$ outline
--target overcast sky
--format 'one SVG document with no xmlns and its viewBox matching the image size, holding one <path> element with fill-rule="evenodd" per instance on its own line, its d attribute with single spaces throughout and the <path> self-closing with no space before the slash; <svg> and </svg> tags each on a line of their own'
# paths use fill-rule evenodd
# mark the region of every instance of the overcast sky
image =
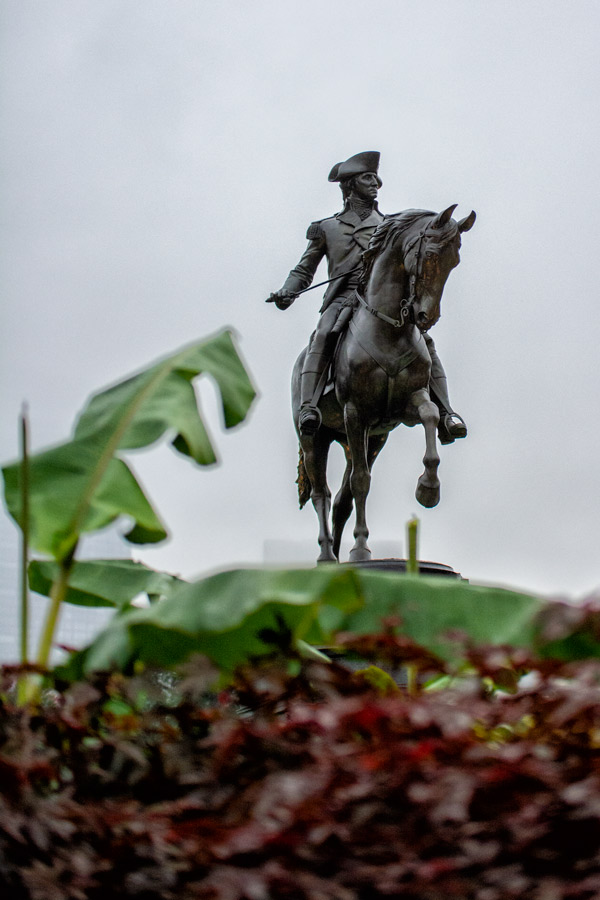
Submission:
<svg viewBox="0 0 600 900">
<path fill-rule="evenodd" d="M 316 556 L 316 518 L 311 508 L 298 511 L 295 490 L 297 445 L 288 408 L 291 366 L 316 322 L 321 292 L 308 293 L 285 313 L 264 302 L 303 253 L 307 224 L 340 210 L 340 189 L 326 180 L 333 164 L 363 150 L 381 150 L 380 209 L 387 214 L 412 207 L 439 210 L 458 202 L 457 218 L 477 210 L 477 225 L 463 237 L 462 263 L 449 277 L 439 324 L 432 333 L 448 374 L 452 401 L 469 425 L 469 438 L 441 449 L 442 501 L 435 510 L 423 510 L 413 497 L 424 448 L 423 429 L 397 428 L 376 465 L 368 509 L 372 543 L 396 541 L 402 553 L 405 522 L 415 512 L 421 519 L 421 557 L 450 565 L 474 581 L 502 583 L 555 595 L 584 596 L 600 586 L 598 445 L 600 430 L 598 261 L 600 4 L 596 0 L 370 0 L 251 0 L 1 0 L 3 286 L 0 459 L 17 455 L 17 417 L 23 399 L 30 405 L 34 449 L 64 440 L 88 394 L 186 343 L 231 324 L 261 395 L 247 423 L 233 433 L 222 432 L 210 384 L 200 390 L 222 460 L 219 468 L 201 470 L 163 445 L 135 456 L 133 464 L 173 535 L 162 548 L 133 551 L 152 565 L 189 576 L 240 563 L 261 563 L 264 541 L 314 542 Z M 330 482 L 336 490 L 342 461 L 334 460 Z"/>
</svg>

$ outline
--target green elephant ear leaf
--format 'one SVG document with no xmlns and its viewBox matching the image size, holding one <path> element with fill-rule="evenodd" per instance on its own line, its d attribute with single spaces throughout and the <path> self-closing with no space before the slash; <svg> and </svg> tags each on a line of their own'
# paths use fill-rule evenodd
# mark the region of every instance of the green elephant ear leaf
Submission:
<svg viewBox="0 0 600 900">
<path fill-rule="evenodd" d="M 64 602 L 80 606 L 125 609 L 130 606 L 132 600 L 141 594 L 146 594 L 152 600 L 167 598 L 179 586 L 186 583 L 175 576 L 153 570 L 140 562 L 124 559 L 111 559 L 109 560 L 87 560 L 75 562 L 72 568 Z M 59 574 L 59 565 L 51 560 L 41 561 L 37 560 L 30 563 L 28 574 L 30 588 L 38 594 L 49 596 L 52 586 Z"/>
<path fill-rule="evenodd" d="M 73 674 L 131 666 L 135 661 L 169 668 L 181 663 L 192 653 L 204 653 L 224 671 L 228 672 L 244 661 L 293 646 L 326 643 L 331 634 L 322 626 L 320 613 L 329 610 L 338 611 L 342 617 L 363 604 L 362 588 L 353 570 L 334 567 L 324 567 L 314 570 L 281 570 L 245 569 L 225 572 L 175 588 L 167 599 L 146 609 L 132 610 L 113 620 L 91 645 L 72 659 L 70 669 Z"/>
<path fill-rule="evenodd" d="M 537 618 L 545 603 L 542 599 L 528 594 L 499 587 L 475 585 L 465 581 L 437 577 L 419 577 L 372 571 L 359 573 L 365 594 L 365 602 L 362 608 L 347 617 L 343 627 L 349 631 L 360 634 L 378 633 L 383 621 L 393 617 L 399 619 L 399 630 L 432 652 L 449 660 L 460 653 L 460 643 L 448 637 L 461 634 L 477 644 L 509 644 L 530 649 L 534 646 Z"/>
<path fill-rule="evenodd" d="M 167 433 L 173 434 L 172 443 L 177 450 L 201 465 L 214 463 L 216 455 L 199 409 L 192 380 L 205 373 L 214 379 L 219 389 L 225 426 L 232 427 L 243 420 L 255 396 L 255 391 L 235 347 L 231 332 L 225 330 L 213 337 L 185 348 L 129 378 L 92 396 L 79 417 L 72 440 L 34 455 L 29 459 L 30 541 L 33 548 L 58 560 L 66 559 L 73 551 L 81 534 L 103 528 L 124 514 L 134 522 L 126 537 L 132 543 L 152 543 L 166 538 L 166 529 L 146 496 L 130 466 L 119 456 L 123 451 L 149 446 Z M 4 467 L 5 497 L 9 513 L 19 524 L 21 511 L 21 468 L 19 462 Z"/>
<path fill-rule="evenodd" d="M 505 589 L 472 585 L 439 578 L 414 577 L 334 566 L 326 566 L 308 570 L 274 570 L 246 569 L 226 572 L 175 588 L 167 599 L 147 609 L 130 611 L 112 622 L 84 652 L 73 658 L 72 666 L 81 673 L 126 666 L 139 662 L 166 667 L 176 666 L 194 652 L 204 653 L 226 673 L 240 663 L 272 652 L 276 648 L 334 645 L 337 630 L 363 634 L 380 633 L 384 624 L 395 621 L 397 630 L 441 657 L 460 663 L 463 651 L 461 643 L 448 637 L 460 631 L 472 642 L 488 644 L 509 644 L 535 650 L 538 639 L 538 616 L 546 604 L 537 597 Z"/>
</svg>

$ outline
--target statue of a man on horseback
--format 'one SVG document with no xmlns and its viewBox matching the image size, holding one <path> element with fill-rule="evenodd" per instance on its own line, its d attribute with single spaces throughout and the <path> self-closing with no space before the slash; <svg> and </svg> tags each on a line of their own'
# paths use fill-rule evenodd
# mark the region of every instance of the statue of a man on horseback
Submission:
<svg viewBox="0 0 600 900">
<path fill-rule="evenodd" d="M 338 215 L 312 223 L 308 230 L 308 248 L 279 291 L 267 298 L 282 309 L 288 308 L 298 294 L 309 289 L 320 261 L 326 256 L 330 275 L 319 322 L 308 346 L 299 355 L 292 376 L 292 410 L 300 444 L 298 482 L 301 507 L 310 497 L 319 521 L 319 563 L 339 560 L 342 533 L 351 513 L 355 513 L 354 541 L 349 561 L 359 563 L 370 559 L 366 506 L 373 465 L 389 434 L 399 425 L 424 427 L 425 440 L 424 470 L 417 482 L 415 497 L 424 507 L 435 507 L 440 500 L 438 437 L 444 444 L 466 435 L 466 424 L 450 407 L 444 372 L 428 332 L 440 319 L 442 294 L 449 274 L 460 262 L 461 236 L 475 224 L 475 211 L 457 222 L 452 216 L 457 204 L 438 212 L 414 209 L 383 217 L 375 204 L 381 183 L 378 173 L 379 153 L 369 150 L 334 166 L 328 178 L 341 184 L 345 207 Z M 333 505 L 326 477 L 329 448 L 334 441 L 341 445 L 346 456 L 346 469 Z M 334 347 L 335 357 L 330 386 L 324 387 Z"/>
<path fill-rule="evenodd" d="M 308 246 L 296 267 L 291 270 L 282 288 L 268 298 L 281 309 L 287 309 L 298 295 L 309 288 L 321 260 L 326 257 L 328 265 L 328 285 L 320 311 L 320 318 L 306 354 L 301 375 L 301 405 L 298 426 L 303 435 L 313 435 L 321 425 L 321 414 L 317 404 L 323 388 L 323 381 L 338 337 L 345 329 L 357 303 L 356 294 L 363 255 L 375 230 L 385 220 L 377 205 L 377 195 L 382 183 L 378 173 L 380 154 L 375 151 L 365 151 L 335 165 L 329 175 L 329 182 L 339 182 L 344 202 L 343 210 L 335 216 L 311 223 L 307 232 Z M 445 373 L 431 337 L 425 334 L 425 340 L 431 359 L 430 393 L 440 412 L 438 432 L 441 443 L 449 443 L 466 436 L 467 430 L 463 418 L 453 411 L 449 399 Z"/>
</svg>

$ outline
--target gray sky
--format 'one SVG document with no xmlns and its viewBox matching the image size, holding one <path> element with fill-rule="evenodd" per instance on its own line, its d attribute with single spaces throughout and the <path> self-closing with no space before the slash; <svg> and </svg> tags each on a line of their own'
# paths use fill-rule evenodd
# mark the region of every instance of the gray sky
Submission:
<svg viewBox="0 0 600 900">
<path fill-rule="evenodd" d="M 308 293 L 285 313 L 263 303 L 301 256 L 307 223 L 340 210 L 340 193 L 326 178 L 332 164 L 364 149 L 381 150 L 380 208 L 389 214 L 411 206 L 439 210 L 457 201 L 457 217 L 476 209 L 478 223 L 463 239 L 462 264 L 451 275 L 444 294 L 443 317 L 432 333 L 448 374 L 453 403 L 469 424 L 469 438 L 441 449 L 442 502 L 435 510 L 421 510 L 413 496 L 424 447 L 422 429 L 397 428 L 376 466 L 368 509 L 372 540 L 403 541 L 405 521 L 416 511 L 421 520 L 421 557 L 451 565 L 475 581 L 496 582 L 579 597 L 600 584 L 598 553 L 600 473 L 595 463 L 600 432 L 597 287 L 600 116 L 598 110 L 600 5 L 594 0 L 486 0 L 375 0 L 368 6 L 355 0 L 226 0 L 220 4 L 203 0 L 3 0 L 0 13 L 3 120 L 2 167 L 3 194 L 1 460 L 15 457 L 19 405 L 29 400 L 35 449 L 64 439 L 89 393 L 223 325 L 233 325 L 261 396 L 246 426 L 225 435 L 219 424 L 211 385 L 200 390 L 221 456 L 221 467 L 202 471 L 162 446 L 135 457 L 134 466 L 174 536 L 164 547 L 133 552 L 151 564 L 189 576 L 238 563 L 261 562 L 264 540 L 316 541 L 316 519 L 311 508 L 298 512 L 295 491 L 297 447 L 288 407 L 291 366 L 316 322 L 321 292 Z M 342 464 L 336 459 L 329 482 L 336 490 Z"/>
</svg>

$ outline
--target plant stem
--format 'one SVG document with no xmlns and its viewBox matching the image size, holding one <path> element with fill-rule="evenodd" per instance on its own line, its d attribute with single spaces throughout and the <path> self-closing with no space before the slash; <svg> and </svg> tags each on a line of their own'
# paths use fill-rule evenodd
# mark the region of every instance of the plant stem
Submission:
<svg viewBox="0 0 600 900">
<path fill-rule="evenodd" d="M 39 644 L 37 663 L 41 668 L 47 668 L 59 614 L 61 606 L 67 591 L 69 578 L 74 561 L 77 544 L 75 544 L 68 555 L 61 561 L 58 575 L 53 584 L 50 593 L 50 603 Z"/>
<path fill-rule="evenodd" d="M 20 480 L 21 506 L 20 526 L 21 530 L 20 565 L 20 664 L 25 667 L 28 663 L 29 601 L 28 578 L 30 521 L 29 510 L 29 430 L 27 405 L 23 404 L 20 419 L 21 476 Z M 27 702 L 28 689 L 28 677 L 23 674 L 18 677 L 17 688 L 17 704 L 22 705 Z"/>
<path fill-rule="evenodd" d="M 418 575 L 419 571 L 418 558 L 418 533 L 419 521 L 415 516 L 407 522 L 407 534 L 408 556 L 406 568 L 407 574 Z"/>
<path fill-rule="evenodd" d="M 30 523 L 29 516 L 29 432 L 27 408 L 24 403 L 20 419 L 21 465 L 21 523 L 21 575 L 20 644 L 20 663 L 25 666 L 28 662 L 29 596 L 28 588 L 29 532 Z"/>
</svg>

